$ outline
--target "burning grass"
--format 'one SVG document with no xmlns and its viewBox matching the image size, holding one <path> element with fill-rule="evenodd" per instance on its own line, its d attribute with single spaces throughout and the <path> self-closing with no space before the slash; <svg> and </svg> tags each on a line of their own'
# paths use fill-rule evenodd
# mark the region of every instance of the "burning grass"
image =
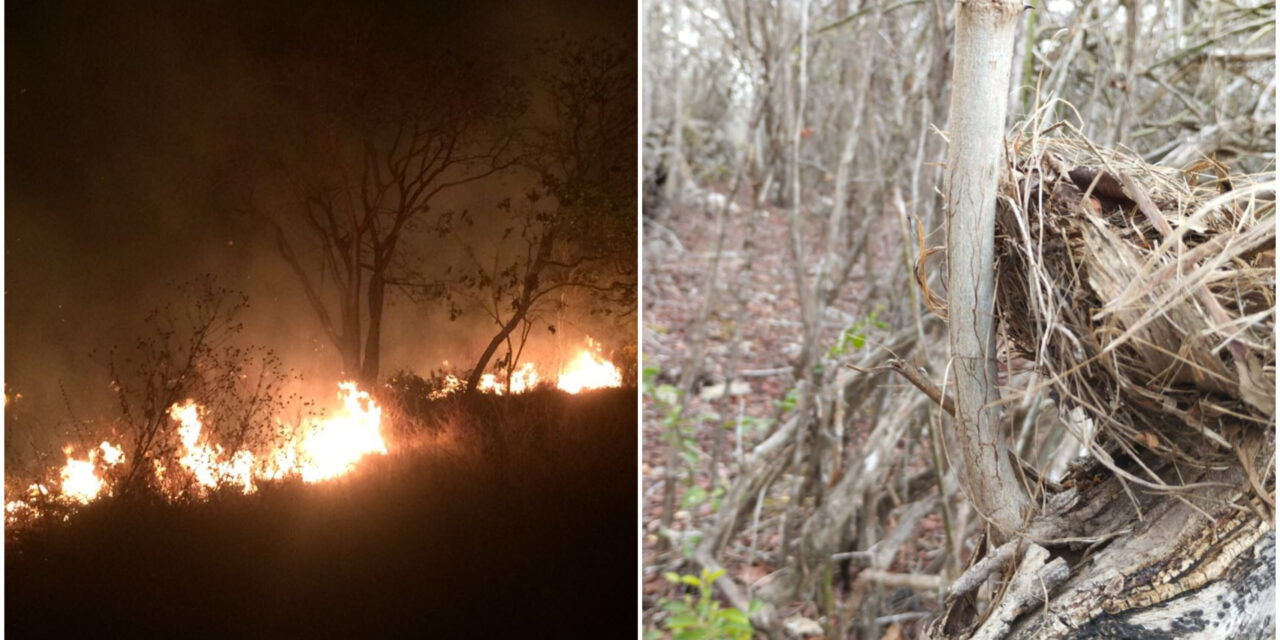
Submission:
<svg viewBox="0 0 1280 640">
<path fill-rule="evenodd" d="M 431 404 L 439 428 L 418 434 L 416 445 L 366 459 L 355 471 L 326 483 L 306 484 L 301 477 L 263 484 L 250 496 L 233 486 L 210 492 L 206 500 L 170 502 L 143 494 L 101 499 L 84 506 L 66 523 L 51 518 L 11 536 L 6 553 L 6 630 L 14 635 L 66 636 L 77 631 L 150 636 L 180 634 L 254 636 L 307 634 L 380 636 L 403 634 L 490 636 L 495 633 L 589 635 L 634 626 L 635 454 L 635 389 L 605 389 L 574 396 L 547 390 L 515 396 L 456 397 Z M 389 407 L 387 421 L 400 414 Z"/>
<path fill-rule="evenodd" d="M 1001 186 L 997 216 L 997 317 L 1010 351 L 1002 358 L 1022 357 L 1033 364 L 1065 408 L 1083 408 L 1097 434 L 1076 433 L 1095 457 L 1125 479 L 1145 486 L 1172 489 L 1157 474 L 1139 469 L 1128 473 L 1112 462 L 1119 455 L 1138 462 L 1150 455 L 1199 468 L 1209 465 L 1242 466 L 1258 494 L 1274 506 L 1268 486 L 1273 486 L 1275 355 L 1275 182 L 1268 176 L 1229 175 L 1227 166 L 1210 159 L 1182 171 L 1153 166 L 1119 152 L 1104 152 L 1060 127 L 1053 137 L 1039 132 L 1016 141 Z"/>
<path fill-rule="evenodd" d="M 59 474 L 60 481 L 43 479 L 29 485 L 19 498 L 6 488 L 5 521 L 9 528 L 26 526 L 35 520 L 55 514 L 66 519 L 68 510 L 116 493 L 118 489 L 151 491 L 170 501 L 206 498 L 211 491 L 232 487 L 248 495 L 256 492 L 261 482 L 299 478 L 306 483 L 326 482 L 353 471 L 367 456 L 389 452 L 382 430 L 382 407 L 368 391 L 360 390 L 354 382 L 339 382 L 339 407 L 331 415 L 302 417 L 293 425 L 275 417 L 275 425 L 251 424 L 254 411 L 239 424 L 240 442 L 246 432 L 254 432 L 266 446 L 225 448 L 205 427 L 210 418 L 220 417 L 192 399 L 172 403 L 159 419 L 149 419 L 132 449 L 136 457 L 126 466 L 123 446 L 106 441 L 88 451 L 86 459 L 74 457 L 74 447 L 64 449 L 67 459 Z M 621 386 L 620 370 L 600 354 L 600 347 L 588 339 L 588 347 L 563 367 L 557 377 L 540 383 L 535 365 L 527 362 L 500 383 L 494 374 L 484 374 L 477 390 L 481 396 L 521 395 L 554 388 L 570 394 Z M 439 402 L 455 397 L 462 388 L 461 380 L 451 374 L 438 379 L 433 384 L 409 373 L 395 376 L 382 391 L 397 404 L 401 417 L 440 426 Z M 496 416 L 504 426 L 508 421 L 505 416 Z M 446 415 L 464 416 L 455 410 Z M 274 440 L 262 437 L 274 432 Z M 483 403 L 469 408 L 483 409 Z"/>
<path fill-rule="evenodd" d="M 381 431 L 381 408 L 368 393 L 358 389 L 354 382 L 339 383 L 341 408 L 326 419 L 311 418 L 292 426 L 278 422 L 277 433 L 281 436 L 267 455 L 257 455 L 249 449 L 226 450 L 203 433 L 207 416 L 206 409 L 191 399 L 171 405 L 166 413 L 176 428 L 158 431 L 160 437 L 178 438 L 179 444 L 166 456 L 153 455 L 122 472 L 126 456 L 122 447 L 106 441 L 89 450 L 87 459 L 74 458 L 72 446 L 63 450 L 67 457 L 58 482 L 37 482 L 28 486 L 25 497 L 5 501 L 6 524 L 10 529 L 28 525 L 62 507 L 84 505 L 115 493 L 118 485 L 130 481 L 170 501 L 206 497 L 213 491 L 230 487 L 250 495 L 258 490 L 258 482 L 299 478 L 307 484 L 329 480 L 350 472 L 366 455 L 388 453 Z"/>
<path fill-rule="evenodd" d="M 601 346 L 588 336 L 586 348 L 581 349 L 577 355 L 563 366 L 554 378 L 550 378 L 532 362 L 526 362 L 511 370 L 505 375 L 487 373 L 482 375 L 477 386 L 478 391 L 494 395 L 517 394 L 528 392 L 543 386 L 552 386 L 567 393 L 575 394 L 585 390 L 622 386 L 622 375 L 618 367 L 604 357 Z M 457 393 L 465 389 L 465 381 L 453 374 L 444 374 L 430 395 L 430 399 L 440 399 Z"/>
</svg>

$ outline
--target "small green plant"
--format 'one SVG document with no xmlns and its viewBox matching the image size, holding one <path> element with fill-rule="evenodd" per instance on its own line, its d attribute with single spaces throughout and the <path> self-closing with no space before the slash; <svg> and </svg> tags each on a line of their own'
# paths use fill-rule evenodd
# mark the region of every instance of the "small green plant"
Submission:
<svg viewBox="0 0 1280 640">
<path fill-rule="evenodd" d="M 793 386 L 788 389 L 783 398 L 775 403 L 778 409 L 784 412 L 791 411 L 795 409 L 798 403 L 799 397 L 799 390 L 797 386 Z"/>
<path fill-rule="evenodd" d="M 860 319 L 842 333 L 836 344 L 829 349 L 828 356 L 835 359 L 850 352 L 860 350 L 865 346 L 868 330 L 871 326 L 886 331 L 889 325 L 877 319 L 878 314 L 883 310 L 883 305 L 878 305 L 864 318 Z"/>
<path fill-rule="evenodd" d="M 694 484 L 686 492 L 683 498 L 681 507 L 686 509 L 700 505 L 710 500 L 713 510 L 718 510 L 720 501 L 724 494 L 724 488 L 719 486 L 715 487 L 709 492 L 700 486 Z"/>
<path fill-rule="evenodd" d="M 747 613 L 732 607 L 724 607 L 712 597 L 713 583 L 724 574 L 724 570 L 712 571 L 703 568 L 700 576 L 684 575 L 669 572 L 663 575 L 668 581 L 697 588 L 699 595 L 697 601 L 688 593 L 679 602 L 663 598 L 659 605 L 668 615 L 662 622 L 663 629 L 672 633 L 673 640 L 750 640 L 754 632 L 749 619 L 761 606 L 761 602 L 753 600 Z M 655 637 L 652 633 L 645 637 Z"/>
<path fill-rule="evenodd" d="M 699 456 L 696 439 L 684 429 L 690 420 L 681 413 L 684 394 L 674 385 L 657 383 L 659 371 L 656 367 L 645 367 L 642 372 L 642 379 L 644 394 L 652 398 L 662 415 L 661 424 L 663 428 L 662 437 L 671 446 L 676 447 L 686 464 L 693 465 L 697 463 Z"/>
</svg>

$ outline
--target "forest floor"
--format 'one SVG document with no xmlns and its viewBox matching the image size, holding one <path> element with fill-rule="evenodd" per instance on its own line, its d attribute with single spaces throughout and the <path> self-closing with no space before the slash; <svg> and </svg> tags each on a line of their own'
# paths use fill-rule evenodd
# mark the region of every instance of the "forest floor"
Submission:
<svg viewBox="0 0 1280 640">
<path fill-rule="evenodd" d="M 419 446 L 365 459 L 353 474 L 319 485 L 267 484 L 257 494 L 215 493 L 209 500 L 185 504 L 105 498 L 77 511 L 67 523 L 54 523 L 5 537 L 5 630 L 11 637 L 72 637 L 77 631 L 108 637 L 604 637 L 635 626 L 635 388 L 567 394 L 545 391 L 454 405 L 445 428 L 421 435 Z"/>
<path fill-rule="evenodd" d="M 696 441 L 699 459 L 689 484 L 681 487 L 682 502 L 672 527 L 679 533 L 708 529 L 718 506 L 717 493 L 729 485 L 736 470 L 737 425 L 743 425 L 741 446 L 747 451 L 786 418 L 788 391 L 794 386 L 794 366 L 804 340 L 794 274 L 788 247 L 788 210 L 771 206 L 760 221 L 751 255 L 742 255 L 743 222 L 748 204 L 743 198 L 727 229 L 715 300 L 707 326 L 706 356 L 700 365 L 702 385 L 724 382 L 724 370 L 735 331 L 735 291 L 724 291 L 742 269 L 750 269 L 736 379 L 750 385 L 745 394 L 714 398 L 698 396 L 698 383 L 685 415 L 692 419 L 686 428 Z M 663 382 L 677 385 L 703 300 L 707 267 L 715 253 L 716 229 L 714 214 L 697 205 L 671 204 L 661 226 L 646 218 L 644 258 L 643 368 L 659 371 Z M 646 625 L 653 628 L 652 612 L 662 598 L 679 598 L 679 591 L 664 579 L 662 573 L 680 562 L 679 551 L 659 552 L 664 468 L 670 446 L 662 425 L 666 408 L 651 390 L 643 394 L 643 597 Z M 844 330 L 863 321 L 869 349 L 889 333 L 865 322 L 872 314 L 900 328 L 909 321 L 889 318 L 868 301 L 908 294 L 883 290 L 893 278 L 871 283 L 855 274 L 901 272 L 901 236 L 896 227 L 874 228 L 861 265 L 855 267 L 823 322 L 818 348 L 825 351 L 837 344 Z M 727 548 L 722 562 L 741 583 L 750 585 L 769 575 L 780 566 L 778 504 L 767 498 L 759 529 L 739 524 L 737 537 Z M 917 568 L 926 563 L 925 553 L 935 559 L 943 546 L 939 517 L 932 513 L 921 520 L 894 562 L 894 570 Z M 911 638 L 930 605 L 912 597 L 909 608 L 917 613 L 900 617 L 908 622 L 891 627 Z M 708 466 L 717 428 L 725 428 L 718 482 L 713 482 Z M 867 436 L 870 421 L 855 418 L 845 446 L 854 448 Z M 917 473 L 927 467 L 921 447 L 913 449 L 904 473 Z M 826 220 L 807 219 L 806 237 L 813 241 Z M 782 617 L 817 614 L 798 602 L 795 607 L 780 612 Z M 806 277 L 813 278 L 818 258 L 804 255 Z M 886 615 L 903 614 L 903 595 L 899 593 Z M 695 573 L 691 564 L 683 563 L 682 573 Z"/>
</svg>

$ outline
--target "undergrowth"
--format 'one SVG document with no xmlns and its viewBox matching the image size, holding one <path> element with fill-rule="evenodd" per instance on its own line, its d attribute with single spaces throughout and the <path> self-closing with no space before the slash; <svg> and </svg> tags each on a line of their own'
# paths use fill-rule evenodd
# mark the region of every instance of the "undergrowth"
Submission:
<svg viewBox="0 0 1280 640">
<path fill-rule="evenodd" d="M 609 389 L 572 396 L 548 390 L 512 397 L 451 398 L 430 403 L 433 427 L 399 428 L 404 444 L 385 456 L 370 456 L 349 476 L 322 484 L 264 483 L 253 496 L 220 490 L 201 502 L 172 503 L 139 493 L 102 499 L 60 519 L 6 537 L 6 631 L 14 635 L 65 636 L 73 632 L 260 636 L 318 634 L 491 636 L 495 633 L 577 636 L 634 627 L 635 485 L 636 434 L 635 389 Z M 395 422 L 402 409 L 390 411 L 383 424 Z"/>
</svg>

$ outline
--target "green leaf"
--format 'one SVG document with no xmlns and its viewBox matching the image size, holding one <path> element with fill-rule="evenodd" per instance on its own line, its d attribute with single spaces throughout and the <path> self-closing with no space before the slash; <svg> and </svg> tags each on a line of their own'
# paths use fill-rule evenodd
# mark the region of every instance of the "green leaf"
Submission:
<svg viewBox="0 0 1280 640">
<path fill-rule="evenodd" d="M 701 583 L 700 583 L 698 578 L 690 575 L 685 576 L 681 576 L 681 582 L 688 585 L 696 587 L 701 587 Z"/>
<path fill-rule="evenodd" d="M 692 608 L 681 602 L 664 601 L 660 608 L 672 615 L 693 615 Z"/>
<path fill-rule="evenodd" d="M 866 337 L 863 333 L 859 333 L 851 336 L 851 342 L 853 347 L 855 351 L 860 350 L 864 347 L 866 341 Z"/>
<path fill-rule="evenodd" d="M 672 572 L 664 572 L 663 577 L 669 582 L 677 584 L 681 582 L 679 574 Z"/>
<path fill-rule="evenodd" d="M 668 630 L 675 630 L 700 625 L 700 619 L 691 613 L 681 613 L 670 617 L 666 620 L 665 625 Z"/>
<path fill-rule="evenodd" d="M 699 486 L 694 485 L 685 494 L 682 501 L 682 507 L 685 508 L 703 503 L 707 498 L 707 494 L 706 490 Z"/>
</svg>

